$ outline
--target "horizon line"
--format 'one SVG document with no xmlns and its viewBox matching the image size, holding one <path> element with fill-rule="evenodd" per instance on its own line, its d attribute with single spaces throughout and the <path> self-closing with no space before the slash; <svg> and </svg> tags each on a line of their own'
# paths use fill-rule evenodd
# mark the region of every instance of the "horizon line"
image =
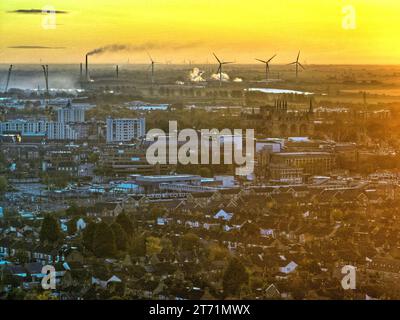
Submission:
<svg viewBox="0 0 400 320">
<path fill-rule="evenodd" d="M 400 63 L 339 63 L 314 63 L 308 64 L 303 63 L 304 65 L 309 66 L 350 66 L 348 65 L 357 66 L 400 66 Z M 130 63 L 124 62 L 111 62 L 105 63 L 93 62 L 89 65 L 113 65 L 117 64 L 124 65 L 145 65 L 150 64 L 145 62 L 138 63 L 128 62 Z M 217 65 L 217 63 L 209 63 L 205 62 L 193 63 L 190 64 L 186 63 L 175 63 L 171 62 L 171 63 L 160 62 L 156 65 L 182 65 L 186 66 L 191 65 L 191 66 L 200 65 Z M 0 62 L 0 65 L 8 65 L 12 64 L 29 65 L 42 64 L 45 62 L 40 62 Z M 59 65 L 77 65 L 84 64 L 84 62 L 55 62 L 53 63 L 49 62 L 46 64 Z M 261 65 L 258 63 L 248 63 L 242 62 L 244 63 L 232 63 L 231 66 L 240 65 Z M 288 66 L 284 63 L 277 63 L 271 65 L 278 66 Z"/>
</svg>

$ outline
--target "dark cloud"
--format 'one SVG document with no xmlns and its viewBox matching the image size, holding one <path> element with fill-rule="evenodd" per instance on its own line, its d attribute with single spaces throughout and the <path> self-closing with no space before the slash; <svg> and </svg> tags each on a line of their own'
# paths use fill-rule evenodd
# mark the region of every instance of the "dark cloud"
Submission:
<svg viewBox="0 0 400 320">
<path fill-rule="evenodd" d="M 17 46 L 11 46 L 7 48 L 14 49 L 65 49 L 65 47 L 56 47 L 44 46 L 26 45 L 21 45 Z"/>
<path fill-rule="evenodd" d="M 45 13 L 49 13 L 53 12 L 49 10 L 35 9 L 16 9 L 18 10 L 8 11 L 8 13 L 26 14 L 39 14 Z M 54 10 L 54 13 L 59 14 L 67 14 L 70 12 L 59 10 Z"/>
</svg>

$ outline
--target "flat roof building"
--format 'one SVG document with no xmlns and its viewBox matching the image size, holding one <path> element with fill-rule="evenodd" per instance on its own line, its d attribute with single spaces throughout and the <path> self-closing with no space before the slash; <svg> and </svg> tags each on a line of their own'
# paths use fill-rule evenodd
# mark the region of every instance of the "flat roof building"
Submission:
<svg viewBox="0 0 400 320">
<path fill-rule="evenodd" d="M 283 167 L 290 168 L 301 168 L 305 174 L 317 175 L 329 173 L 335 166 L 335 158 L 334 154 L 327 152 L 286 152 L 284 153 L 275 153 L 271 154 L 271 159 L 270 163 L 274 165 L 279 165 Z"/>
<path fill-rule="evenodd" d="M 106 139 L 107 143 L 122 142 L 129 142 L 134 139 L 138 139 L 144 137 L 146 132 L 145 125 L 145 118 L 121 118 L 119 119 L 107 118 L 106 125 L 107 126 L 106 133 Z"/>
</svg>

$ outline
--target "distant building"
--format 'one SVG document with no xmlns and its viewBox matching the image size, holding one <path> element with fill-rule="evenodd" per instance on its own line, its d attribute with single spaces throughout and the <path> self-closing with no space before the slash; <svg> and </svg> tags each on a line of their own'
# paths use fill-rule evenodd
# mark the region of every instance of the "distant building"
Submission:
<svg viewBox="0 0 400 320">
<path fill-rule="evenodd" d="M 43 120 L 35 121 L 30 121 L 22 119 L 17 119 L 8 121 L 2 122 L 0 122 L 0 133 L 4 134 L 7 133 L 17 133 L 22 134 L 35 133 L 45 133 L 46 131 L 46 126 L 47 122 Z"/>
<path fill-rule="evenodd" d="M 283 274 L 288 274 L 293 272 L 294 271 L 295 271 L 298 266 L 293 260 L 292 262 L 291 262 L 287 265 L 283 267 L 280 267 L 280 272 L 285 273 Z"/>
<path fill-rule="evenodd" d="M 154 165 L 147 162 L 145 150 L 139 150 L 129 146 L 125 148 L 122 146 L 111 146 L 108 148 L 104 149 L 100 156 L 100 165 L 108 174 L 120 176 L 126 176 L 134 174 L 144 175 L 165 174 L 172 172 L 174 169 L 174 165 L 162 164 L 156 164 Z"/>
<path fill-rule="evenodd" d="M 64 123 L 58 122 L 48 122 L 46 127 L 47 138 L 50 140 L 78 140 L 78 133 L 74 130 L 68 125 Z"/>
<path fill-rule="evenodd" d="M 78 163 L 75 158 L 75 155 L 71 151 L 57 150 L 55 151 L 51 151 L 45 154 L 42 163 L 42 171 L 47 172 L 64 172 L 76 176 L 78 173 Z"/>
<path fill-rule="evenodd" d="M 286 101 L 277 100 L 273 106 L 263 106 L 259 107 L 259 113 L 243 114 L 244 120 L 247 126 L 256 128 L 256 133 L 266 135 L 272 137 L 309 136 L 314 135 L 314 114 L 313 107 L 311 102 L 308 110 L 289 110 Z"/>
<path fill-rule="evenodd" d="M 288 168 L 297 169 L 302 169 L 306 174 L 317 175 L 329 173 L 333 169 L 335 165 L 335 157 L 332 153 L 326 152 L 284 152 L 280 153 L 275 153 L 271 154 L 270 163 L 276 168 L 280 166 L 286 172 Z"/>
<path fill-rule="evenodd" d="M 63 123 L 77 123 L 84 122 L 85 120 L 85 110 L 82 108 L 77 107 L 73 107 L 69 101 L 68 104 L 64 107 L 57 110 L 57 118 L 58 122 Z"/>
<path fill-rule="evenodd" d="M 258 179 L 262 180 L 266 179 L 286 183 L 298 184 L 303 183 L 306 176 L 313 175 L 325 175 L 330 173 L 336 166 L 336 158 L 334 153 L 321 151 L 291 152 L 272 152 L 271 147 L 269 146 L 257 153 L 256 164 L 255 171 Z"/>
<path fill-rule="evenodd" d="M 214 219 L 221 219 L 227 221 L 231 220 L 233 216 L 233 213 L 229 213 L 225 211 L 222 209 L 220 210 L 214 215 Z"/>
<path fill-rule="evenodd" d="M 182 189 L 185 184 L 187 186 L 195 186 L 200 187 L 201 183 L 201 177 L 197 175 L 187 175 L 184 174 L 180 175 L 161 175 L 143 176 L 137 177 L 136 182 L 145 192 L 157 192 L 160 190 L 167 190 L 166 185 L 180 185 Z M 184 192 L 184 190 L 180 189 L 181 190 L 175 189 L 174 191 Z"/>
<path fill-rule="evenodd" d="M 117 119 L 107 118 L 106 125 L 107 126 L 106 139 L 107 143 L 120 142 L 128 142 L 132 140 L 132 139 L 136 139 L 141 138 L 145 136 L 145 118 L 139 118 L 131 119 L 127 118 L 121 119 Z"/>
<path fill-rule="evenodd" d="M 21 119 L 12 120 L 4 122 L 0 122 L 0 134 L 19 134 L 23 136 L 28 136 L 41 135 L 46 136 L 50 140 L 79 140 L 79 134 L 68 124 L 60 122 L 48 122 L 43 120 L 35 121 L 29 121 Z"/>
<path fill-rule="evenodd" d="M 270 180 L 294 184 L 299 184 L 303 182 L 304 170 L 303 168 L 297 168 L 279 164 L 277 165 L 271 164 L 269 168 L 269 176 Z"/>
</svg>

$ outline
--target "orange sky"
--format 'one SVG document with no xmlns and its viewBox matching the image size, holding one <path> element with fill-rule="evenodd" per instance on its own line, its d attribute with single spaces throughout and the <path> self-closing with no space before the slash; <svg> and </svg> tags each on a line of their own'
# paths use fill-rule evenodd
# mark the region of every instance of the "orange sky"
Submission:
<svg viewBox="0 0 400 320">
<path fill-rule="evenodd" d="M 104 0 L 48 0 L 44 1 L 28 0 L 1 0 L 0 5 L 0 63 L 36 63 L 42 60 L 51 63 L 73 63 L 82 62 L 85 53 L 95 48 L 112 44 L 124 44 L 133 47 L 149 47 L 154 59 L 161 62 L 170 61 L 177 63 L 192 60 L 200 63 L 214 60 L 210 53 L 214 51 L 226 60 L 234 60 L 239 63 L 254 63 L 254 57 L 261 58 L 278 54 L 275 63 L 286 63 L 294 60 L 298 50 L 302 50 L 301 62 L 320 64 L 332 63 L 361 64 L 398 64 L 400 60 L 400 44 L 397 37 L 400 32 L 400 0 L 281 0 L 277 1 L 261 0 Z M 108 53 L 91 58 L 93 63 L 119 62 L 143 63 L 148 61 L 145 50 L 134 49 Z M 18 13 L 14 10 L 42 9 L 46 5 L 51 5 L 57 10 L 68 12 L 56 14 L 55 29 L 48 15 L 39 13 Z M 351 28 L 351 11 L 345 14 L 341 11 L 350 4 L 355 11 L 355 28 Z M 9 48 L 19 46 L 64 47 L 60 49 Z M 343 18 L 346 22 L 343 28 Z"/>
</svg>

